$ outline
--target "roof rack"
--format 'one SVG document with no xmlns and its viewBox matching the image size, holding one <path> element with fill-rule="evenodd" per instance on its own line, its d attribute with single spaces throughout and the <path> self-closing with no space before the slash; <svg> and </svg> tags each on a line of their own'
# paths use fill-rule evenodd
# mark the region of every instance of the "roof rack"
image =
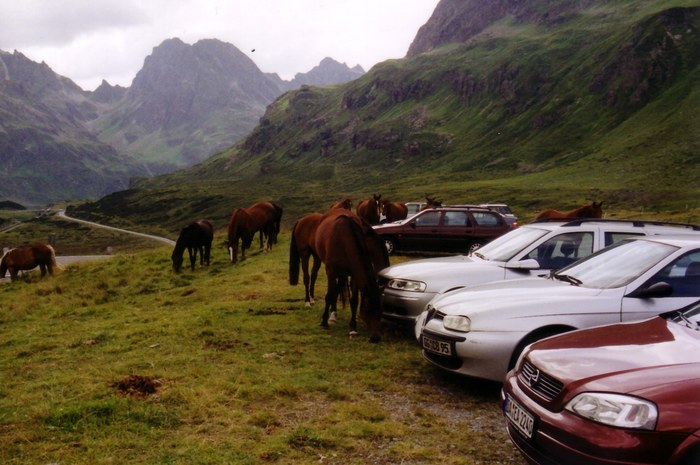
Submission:
<svg viewBox="0 0 700 465">
<path fill-rule="evenodd" d="M 545 218 L 543 219 L 535 220 L 531 223 L 542 223 L 561 222 L 563 227 L 574 226 L 578 226 L 587 223 L 628 223 L 635 227 L 654 226 L 668 226 L 681 227 L 693 230 L 694 231 L 700 231 L 700 225 L 688 223 L 647 220 L 621 219 L 601 218 Z"/>
</svg>

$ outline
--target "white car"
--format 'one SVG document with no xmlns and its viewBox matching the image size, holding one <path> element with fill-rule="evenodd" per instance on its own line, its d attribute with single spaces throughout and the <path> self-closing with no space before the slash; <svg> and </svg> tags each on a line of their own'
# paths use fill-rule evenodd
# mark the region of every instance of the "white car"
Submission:
<svg viewBox="0 0 700 465">
<path fill-rule="evenodd" d="M 541 277 L 496 282 L 465 288 L 444 294 L 432 301 L 417 323 L 424 358 L 441 368 L 460 374 L 502 382 L 507 371 L 513 367 L 519 355 L 527 345 L 543 338 L 572 330 L 604 324 L 639 320 L 682 307 L 700 299 L 700 234 L 689 235 L 647 236 L 627 239 L 594 254 L 545 278 Z"/>
<path fill-rule="evenodd" d="M 383 316 L 388 319 L 413 323 L 434 297 L 455 288 L 495 281 L 538 276 L 563 267 L 627 237 L 641 235 L 686 233 L 700 230 L 698 225 L 635 220 L 580 219 L 567 221 L 534 223 L 522 226 L 495 239 L 468 256 L 464 255 L 415 260 L 394 265 L 384 269 L 379 274 L 382 291 Z"/>
</svg>

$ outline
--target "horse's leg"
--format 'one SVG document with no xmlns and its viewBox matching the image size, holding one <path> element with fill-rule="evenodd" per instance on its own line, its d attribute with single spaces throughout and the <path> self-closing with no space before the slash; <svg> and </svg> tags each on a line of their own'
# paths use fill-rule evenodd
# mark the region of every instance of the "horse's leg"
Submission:
<svg viewBox="0 0 700 465">
<path fill-rule="evenodd" d="M 204 246 L 198 246 L 198 247 L 200 259 L 200 266 L 203 267 L 204 265 L 205 258 L 204 253 L 205 255 Z"/>
<path fill-rule="evenodd" d="M 329 329 L 329 311 L 331 308 L 335 308 L 336 298 L 337 300 L 338 279 L 332 275 L 328 275 L 328 282 L 327 291 L 325 299 L 325 305 L 324 312 L 322 318 L 321 327 L 325 329 Z"/>
<path fill-rule="evenodd" d="M 310 308 L 312 301 L 311 303 L 310 290 L 310 280 L 308 267 L 309 265 L 309 255 L 305 253 L 301 256 L 301 266 L 303 274 L 303 279 L 305 290 L 305 306 Z"/>
<path fill-rule="evenodd" d="M 211 246 L 210 244 L 206 244 L 204 247 L 205 259 L 206 266 L 209 266 L 210 264 L 210 256 Z"/>
<path fill-rule="evenodd" d="M 312 306 L 315 302 L 314 298 L 315 292 L 315 285 L 320 267 L 322 262 L 317 256 L 313 255 L 313 262 L 310 279 L 309 294 L 309 301 Z"/>
<path fill-rule="evenodd" d="M 197 249 L 191 246 L 188 246 L 187 248 L 189 256 L 189 258 L 191 266 L 191 270 L 193 271 L 195 270 L 196 258 Z"/>
<path fill-rule="evenodd" d="M 350 299 L 351 315 L 351 319 L 349 324 L 351 336 L 357 335 L 357 311 L 359 296 L 359 289 L 355 283 L 356 282 L 351 282 L 351 295 Z"/>
<path fill-rule="evenodd" d="M 46 266 L 44 263 L 40 263 L 39 265 L 40 271 L 40 275 L 42 278 L 45 277 L 45 276 L 47 272 Z"/>
</svg>

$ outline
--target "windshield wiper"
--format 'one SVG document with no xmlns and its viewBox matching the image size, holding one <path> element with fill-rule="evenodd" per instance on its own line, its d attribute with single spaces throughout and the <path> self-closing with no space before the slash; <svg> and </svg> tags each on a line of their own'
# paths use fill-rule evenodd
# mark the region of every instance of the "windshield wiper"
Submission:
<svg viewBox="0 0 700 465">
<path fill-rule="evenodd" d="M 483 260 L 486 260 L 485 256 L 482 254 L 476 251 L 471 254 Z"/>
<path fill-rule="evenodd" d="M 679 311 L 678 310 L 677 315 L 685 324 L 688 328 L 698 330 L 698 325 L 700 325 L 700 323 L 699 322 L 695 322 L 695 324 L 689 319 L 686 317 L 683 311 Z"/>
<path fill-rule="evenodd" d="M 556 273 L 552 273 L 551 278 L 554 278 L 562 281 L 567 282 L 573 285 L 578 286 L 582 284 L 582 281 L 577 278 L 574 277 L 569 275 Z"/>
</svg>

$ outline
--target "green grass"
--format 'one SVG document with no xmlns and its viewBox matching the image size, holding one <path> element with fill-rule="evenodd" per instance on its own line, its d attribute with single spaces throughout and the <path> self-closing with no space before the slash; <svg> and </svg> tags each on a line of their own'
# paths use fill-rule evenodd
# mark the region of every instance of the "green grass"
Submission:
<svg viewBox="0 0 700 465">
<path fill-rule="evenodd" d="M 39 280 L 37 276 L 1 286 L 0 351 L 0 462 L 6 465 L 119 463 L 124 464 L 296 464 L 301 463 L 376 464 L 524 464 L 506 438 L 499 408 L 499 385 L 449 376 L 423 362 L 417 345 L 406 329 L 386 326 L 382 343 L 370 345 L 362 328 L 360 337 L 348 338 L 348 308 L 340 311 L 340 321 L 327 332 L 319 328 L 321 303 L 309 309 L 303 306 L 303 287 L 287 284 L 287 232 L 271 253 L 253 252 L 246 261 L 231 267 L 224 248 L 214 248 L 211 267 L 175 274 L 170 270 L 170 248 L 161 247 L 132 254 L 118 255 L 108 261 L 70 266 L 51 278 Z M 120 393 L 118 383 L 132 376 L 152 380 L 156 393 L 138 396 Z M 318 297 L 322 301 L 325 279 L 320 277 Z"/>
</svg>

